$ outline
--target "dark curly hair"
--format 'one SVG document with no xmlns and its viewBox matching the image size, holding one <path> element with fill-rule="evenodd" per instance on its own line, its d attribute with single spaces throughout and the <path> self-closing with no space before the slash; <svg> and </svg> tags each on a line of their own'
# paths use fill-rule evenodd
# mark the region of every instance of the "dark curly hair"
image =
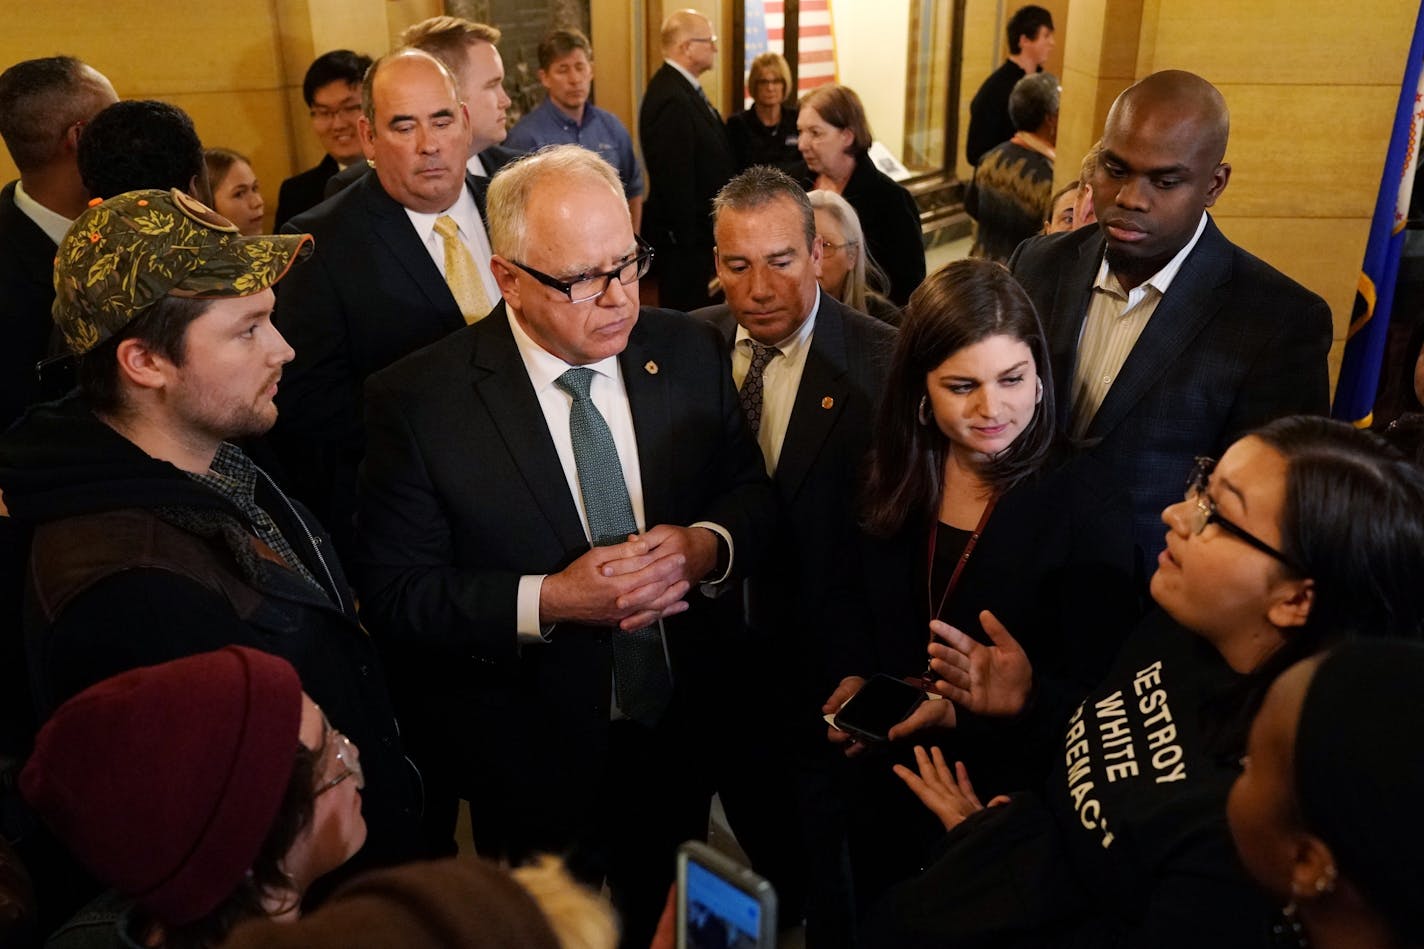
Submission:
<svg viewBox="0 0 1424 949">
<path fill-rule="evenodd" d="M 98 113 L 85 127 L 79 139 L 77 161 L 83 183 L 92 196 L 106 199 L 135 190 L 149 189 L 189 191 L 195 179 L 201 184 L 206 176 L 202 146 L 191 119 L 181 108 L 155 100 L 131 100 L 117 102 Z"/>
</svg>

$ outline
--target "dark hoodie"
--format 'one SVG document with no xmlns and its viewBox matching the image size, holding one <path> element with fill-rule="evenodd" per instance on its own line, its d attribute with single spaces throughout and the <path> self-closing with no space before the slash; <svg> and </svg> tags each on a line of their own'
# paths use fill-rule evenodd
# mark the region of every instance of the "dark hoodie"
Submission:
<svg viewBox="0 0 1424 949">
<path fill-rule="evenodd" d="M 360 750 L 366 781 L 362 807 L 369 829 L 367 856 L 381 863 L 411 855 L 416 797 L 374 647 L 357 620 L 353 598 L 325 533 L 312 515 L 259 474 L 255 498 L 324 589 L 319 591 L 258 542 L 238 507 L 167 462 L 152 458 L 97 418 L 80 398 L 73 396 L 34 408 L 0 439 L 0 490 L 11 518 L 33 531 L 25 622 L 30 679 L 41 721 L 61 702 L 89 685 L 123 671 L 233 644 L 260 649 L 287 658 L 299 673 L 305 690 Z"/>
</svg>

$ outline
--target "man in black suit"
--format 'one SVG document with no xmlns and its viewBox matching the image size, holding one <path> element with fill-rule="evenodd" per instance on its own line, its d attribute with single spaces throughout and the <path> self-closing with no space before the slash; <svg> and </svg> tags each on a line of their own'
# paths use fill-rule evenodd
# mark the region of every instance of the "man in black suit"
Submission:
<svg viewBox="0 0 1424 949">
<path fill-rule="evenodd" d="M 1091 180 L 1098 226 L 1024 242 L 1009 264 L 1035 303 L 1048 335 L 1062 423 L 1118 474 L 1132 495 L 1135 537 L 1149 564 L 1164 547 L 1160 510 L 1181 498 L 1181 485 L 1196 456 L 1218 457 L 1235 438 L 1272 418 L 1291 413 L 1325 413 L 1328 407 L 1327 354 L 1333 337 L 1330 310 L 1321 298 L 1228 241 L 1207 213 L 1227 185 L 1231 169 L 1223 160 L 1230 123 L 1225 101 L 1212 84 L 1190 72 L 1166 71 L 1150 75 L 1121 94 L 1108 113 L 1100 156 Z"/>
<path fill-rule="evenodd" d="M 327 181 L 342 170 L 356 164 L 365 165 L 358 129 L 361 108 L 361 86 L 365 73 L 372 61 L 370 57 L 344 49 L 326 52 L 311 63 L 303 79 L 303 96 L 308 108 L 313 130 L 326 153 L 318 165 L 283 181 L 280 186 L 275 217 L 275 226 L 280 229 L 290 219 L 323 202 Z"/>
<path fill-rule="evenodd" d="M 696 78 L 714 66 L 718 42 L 706 17 L 688 9 L 671 14 L 663 24 L 661 35 L 664 64 L 650 79 L 639 113 L 640 139 L 651 189 L 643 214 L 642 233 L 657 251 L 654 273 L 658 281 L 660 305 L 687 311 L 709 304 L 707 287 L 713 273 L 711 213 L 711 200 L 737 169 L 722 119 L 708 101 Z"/>
<path fill-rule="evenodd" d="M 7 428 L 39 394 L 36 364 L 46 356 L 53 328 L 50 310 L 54 299 L 53 266 L 57 245 L 90 198 L 78 171 L 77 155 L 80 132 L 88 120 L 118 99 L 112 86 L 102 74 L 71 56 L 57 56 L 20 62 L 0 73 L 0 134 L 21 176 L 0 190 L 0 327 L 4 334 L 6 356 L 0 366 L 0 432 Z"/>
<path fill-rule="evenodd" d="M 591 880 L 606 875 L 624 921 L 624 944 L 645 946 L 664 902 L 678 840 L 705 835 L 710 791 L 700 775 L 707 734 L 696 727 L 729 701 L 727 682 L 712 678 L 706 661 L 721 645 L 734 598 L 708 602 L 697 587 L 752 567 L 776 514 L 756 445 L 748 438 L 716 331 L 680 314 L 638 307 L 637 282 L 650 254 L 635 238 L 617 172 L 592 153 L 573 145 L 549 148 L 500 172 L 490 188 L 490 222 L 503 301 L 487 318 L 373 376 L 365 390 L 369 446 L 361 481 L 359 558 L 364 618 L 392 662 L 404 730 L 427 787 L 427 832 L 450 847 L 455 793 L 469 800 L 476 846 L 486 855 L 518 858 L 539 850 L 568 853 L 576 870 Z"/>
<path fill-rule="evenodd" d="M 449 71 L 424 51 L 404 49 L 380 59 L 366 74 L 360 130 L 366 152 L 377 168 L 333 200 L 289 222 L 286 230 L 314 234 L 318 248 L 310 265 L 284 286 L 274 318 L 298 353 L 285 372 L 279 403 L 282 411 L 272 437 L 291 491 L 319 512 L 344 554 L 349 552 L 357 466 L 364 451 L 359 395 L 366 376 L 488 312 L 500 291 L 488 269 L 488 242 L 479 206 L 484 191 L 465 170 L 469 139 L 468 121 Z"/>
<path fill-rule="evenodd" d="M 728 303 L 696 312 L 719 327 L 732 350 L 731 363 L 749 425 L 758 439 L 780 502 L 781 519 L 767 569 L 744 583 L 744 615 L 755 636 L 721 660 L 752 683 L 738 709 L 748 713 L 740 739 L 712 751 L 721 761 L 717 782 L 732 828 L 754 863 L 776 885 L 786 919 L 795 920 L 805 895 L 811 944 L 837 943 L 849 925 L 836 911 L 836 894 L 845 892 L 838 873 L 837 797 L 832 780 L 839 755 L 825 741 L 819 706 L 838 681 L 830 672 L 837 624 L 850 613 L 834 607 L 854 554 L 857 481 L 896 338 L 892 327 L 842 305 L 818 289 L 821 254 L 812 206 L 801 185 L 780 171 L 760 166 L 741 173 L 715 199 L 716 270 Z"/>
</svg>

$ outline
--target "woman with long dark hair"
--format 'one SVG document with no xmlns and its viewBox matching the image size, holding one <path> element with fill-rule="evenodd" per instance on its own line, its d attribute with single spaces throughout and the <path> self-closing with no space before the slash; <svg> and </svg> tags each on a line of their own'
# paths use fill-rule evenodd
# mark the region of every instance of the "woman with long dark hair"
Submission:
<svg viewBox="0 0 1424 949">
<path fill-rule="evenodd" d="M 1419 638 L 1424 612 L 1424 473 L 1373 435 L 1321 417 L 1288 417 L 1268 424 L 1235 442 L 1216 463 L 1203 458 L 1188 479 L 1184 500 L 1163 510 L 1167 542 L 1149 587 L 1158 607 L 1133 632 L 1107 675 L 1063 721 L 1059 760 L 1042 796 L 1016 794 L 1001 806 L 982 807 L 969 781 L 974 773 L 932 750 L 917 749 L 918 768 L 897 771 L 948 830 L 943 854 L 925 874 L 895 891 L 867 926 L 867 945 L 969 945 L 1032 945 L 1196 947 L 1264 945 L 1272 908 L 1249 886 L 1231 849 L 1225 821 L 1226 795 L 1239 770 L 1246 729 L 1267 688 L 1289 665 L 1353 637 Z M 999 630 L 991 647 L 956 634 L 930 648 L 937 689 L 956 705 L 998 714 L 1034 716 L 1030 703 L 1037 672 L 1011 635 Z M 966 906 L 967 884 L 976 898 Z"/>
<path fill-rule="evenodd" d="M 931 630 L 957 630 L 986 643 L 1000 624 L 1018 631 L 1040 674 L 1040 701 L 1062 705 L 1078 700 L 1102 675 L 1141 610 L 1129 500 L 1103 467 L 1071 450 L 1056 432 L 1053 383 L 1043 331 L 1027 296 L 1001 264 L 964 259 L 931 275 L 909 300 L 872 441 L 862 514 L 864 595 L 868 608 L 860 634 L 844 644 L 835 670 L 845 676 L 822 710 L 833 715 L 876 672 L 917 680 L 924 671 Z M 981 775 L 981 786 L 998 792 L 1042 781 L 1051 765 L 1051 734 L 932 700 L 889 734 L 893 740 L 927 725 L 954 727 L 935 736 L 952 756 L 970 762 Z M 866 763 L 866 787 L 852 817 L 852 861 L 861 900 L 923 864 L 914 840 L 933 840 L 935 826 L 885 767 Z M 850 738 L 832 727 L 832 742 Z"/>
</svg>

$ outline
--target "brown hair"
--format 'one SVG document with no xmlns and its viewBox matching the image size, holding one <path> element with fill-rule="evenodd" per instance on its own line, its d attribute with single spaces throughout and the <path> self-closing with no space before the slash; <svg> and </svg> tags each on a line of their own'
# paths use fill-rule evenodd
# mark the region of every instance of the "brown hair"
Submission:
<svg viewBox="0 0 1424 949">
<path fill-rule="evenodd" d="M 800 101 L 800 108 L 812 107 L 826 123 L 836 128 L 850 130 L 854 137 L 847 154 L 862 154 L 868 151 L 873 141 L 873 136 L 860 98 L 854 90 L 839 84 L 833 84 L 819 87 L 804 95 Z"/>
</svg>

